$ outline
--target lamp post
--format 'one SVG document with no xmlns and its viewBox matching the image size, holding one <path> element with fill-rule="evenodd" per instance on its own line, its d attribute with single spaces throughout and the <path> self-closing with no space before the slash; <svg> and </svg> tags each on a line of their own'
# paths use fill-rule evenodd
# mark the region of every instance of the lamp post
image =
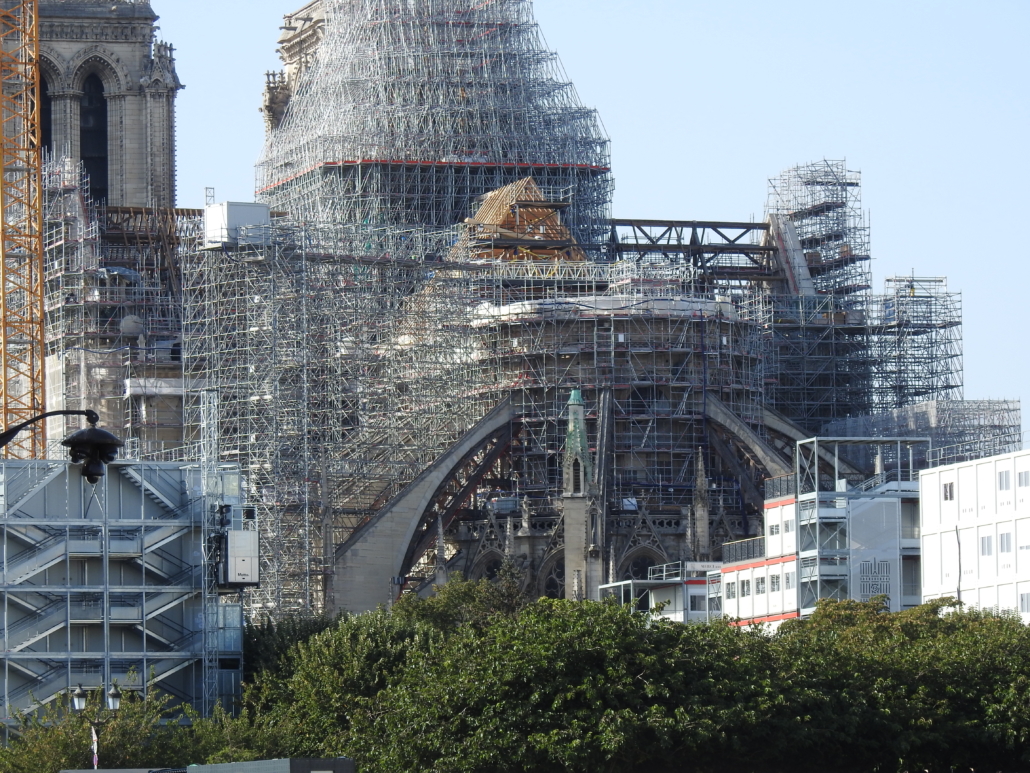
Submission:
<svg viewBox="0 0 1030 773">
<path fill-rule="evenodd" d="M 71 693 L 72 710 L 77 714 L 84 716 L 91 728 L 91 733 L 93 757 L 93 768 L 98 770 L 98 730 L 110 721 L 114 717 L 102 717 L 99 712 L 93 717 L 84 714 L 88 701 L 88 694 L 80 683 L 75 691 Z M 106 695 L 108 710 L 115 716 L 119 710 L 122 695 L 115 682 L 113 682 L 111 688 Z"/>
<path fill-rule="evenodd" d="M 123 442 L 111 433 L 96 426 L 99 420 L 98 413 L 88 410 L 61 410 L 45 412 L 0 433 L 0 448 L 6 446 L 23 429 L 40 420 L 54 416 L 67 416 L 78 415 L 85 416 L 91 426 L 73 433 L 63 440 L 61 444 L 69 448 L 71 461 L 76 464 L 82 464 L 82 474 L 90 484 L 96 484 L 105 473 L 106 465 L 117 457 L 118 449 L 123 446 Z"/>
</svg>

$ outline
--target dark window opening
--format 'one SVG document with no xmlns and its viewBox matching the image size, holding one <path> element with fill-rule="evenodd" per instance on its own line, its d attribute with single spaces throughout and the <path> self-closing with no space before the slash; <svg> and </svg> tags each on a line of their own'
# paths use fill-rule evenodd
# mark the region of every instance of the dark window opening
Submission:
<svg viewBox="0 0 1030 773">
<path fill-rule="evenodd" d="M 491 559 L 484 567 L 482 577 L 488 580 L 495 580 L 502 566 L 502 561 L 498 559 Z"/>
<path fill-rule="evenodd" d="M 642 555 L 634 559 L 625 569 L 623 575 L 623 580 L 644 580 L 648 579 L 648 570 L 652 567 L 656 565 L 656 561 L 649 555 Z"/>
<path fill-rule="evenodd" d="M 92 196 L 97 202 L 105 201 L 108 193 L 108 115 L 103 83 L 96 74 L 91 74 L 84 80 L 80 112 L 80 156 L 89 177 Z"/>
<path fill-rule="evenodd" d="M 50 86 L 46 77 L 42 77 L 40 85 L 40 121 L 41 147 L 53 155 L 52 104 L 52 98 L 50 94 Z"/>
<path fill-rule="evenodd" d="M 563 557 L 558 557 L 560 558 L 552 563 L 545 580 L 544 589 L 544 595 L 549 598 L 556 599 L 564 598 L 565 592 L 565 566 Z"/>
</svg>

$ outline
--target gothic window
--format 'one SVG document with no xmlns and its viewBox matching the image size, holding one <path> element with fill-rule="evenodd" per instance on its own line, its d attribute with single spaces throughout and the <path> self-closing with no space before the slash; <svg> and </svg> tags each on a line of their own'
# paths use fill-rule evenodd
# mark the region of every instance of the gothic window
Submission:
<svg viewBox="0 0 1030 773">
<path fill-rule="evenodd" d="M 642 555 L 633 559 L 625 569 L 623 579 L 637 579 L 644 580 L 648 579 L 648 570 L 656 564 L 655 560 L 649 555 Z"/>
<path fill-rule="evenodd" d="M 108 193 L 108 112 L 104 86 L 100 78 L 95 73 L 86 77 L 83 83 L 80 110 L 80 156 L 90 179 L 92 196 L 97 202 L 106 200 Z"/>
<path fill-rule="evenodd" d="M 545 577 L 544 588 L 544 593 L 546 597 L 555 599 L 564 598 L 565 578 L 565 566 L 563 557 L 552 562 Z"/>
<path fill-rule="evenodd" d="M 480 575 L 482 579 L 493 580 L 495 579 L 502 565 L 502 560 L 499 558 L 491 558 L 483 564 Z"/>
<path fill-rule="evenodd" d="M 41 76 L 40 83 L 40 119 L 41 141 L 42 148 L 46 149 L 52 153 L 53 147 L 52 100 L 50 93 L 50 85 L 49 81 L 45 76 Z"/>
<path fill-rule="evenodd" d="M 580 460 L 577 458 L 573 460 L 572 471 L 573 480 L 572 493 L 575 494 L 582 494 L 581 467 Z"/>
</svg>

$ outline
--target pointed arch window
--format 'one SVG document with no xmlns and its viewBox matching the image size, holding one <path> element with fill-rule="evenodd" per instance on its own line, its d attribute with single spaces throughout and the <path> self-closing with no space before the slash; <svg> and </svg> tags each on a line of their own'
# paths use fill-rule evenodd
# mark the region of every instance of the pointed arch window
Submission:
<svg viewBox="0 0 1030 773">
<path fill-rule="evenodd" d="M 572 494 L 583 494 L 582 475 L 582 466 L 579 459 L 575 458 L 572 465 L 573 485 Z"/>
<path fill-rule="evenodd" d="M 104 86 L 99 76 L 95 73 L 87 76 L 83 83 L 80 110 L 80 157 L 89 176 L 92 196 L 98 202 L 105 201 L 108 193 L 108 112 Z"/>
<path fill-rule="evenodd" d="M 40 119 L 41 147 L 51 154 L 53 153 L 53 114 L 51 90 L 49 79 L 43 74 L 40 79 Z"/>
</svg>

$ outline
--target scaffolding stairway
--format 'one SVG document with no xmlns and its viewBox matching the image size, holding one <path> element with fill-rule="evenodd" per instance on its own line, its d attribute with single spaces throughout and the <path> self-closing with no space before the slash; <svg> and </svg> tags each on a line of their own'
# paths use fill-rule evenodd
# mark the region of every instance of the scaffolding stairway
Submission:
<svg viewBox="0 0 1030 773">
<path fill-rule="evenodd" d="M 139 465 L 111 465 L 126 479 L 142 491 L 145 496 L 169 513 L 178 514 L 180 507 L 164 493 L 160 489 L 160 484 L 174 486 L 177 490 L 180 485 L 178 479 L 174 479 L 162 470 L 154 470 L 150 473 L 152 477 L 144 476 Z M 176 490 L 175 495 L 179 496 L 180 492 Z"/>
<path fill-rule="evenodd" d="M 64 535 L 51 535 L 41 542 L 17 554 L 0 565 L 3 575 L 3 582 L 9 586 L 20 585 L 40 572 L 58 563 L 64 559 L 66 554 L 67 542 Z M 100 546 L 98 542 L 96 554 L 100 554 Z"/>
<path fill-rule="evenodd" d="M 70 689 L 77 682 L 91 687 L 100 684 L 100 675 L 93 669 L 85 669 L 79 672 L 68 671 L 66 663 L 53 660 L 28 660 L 8 659 L 11 669 L 28 678 L 26 682 L 0 694 L 0 711 L 9 711 L 8 706 L 15 707 L 30 696 L 35 704 L 44 705 Z M 193 651 L 177 653 L 163 653 L 166 657 L 148 658 L 146 662 L 147 684 L 152 686 L 184 668 L 196 665 Z M 128 683 L 127 672 L 114 676 L 122 685 Z"/>
</svg>

